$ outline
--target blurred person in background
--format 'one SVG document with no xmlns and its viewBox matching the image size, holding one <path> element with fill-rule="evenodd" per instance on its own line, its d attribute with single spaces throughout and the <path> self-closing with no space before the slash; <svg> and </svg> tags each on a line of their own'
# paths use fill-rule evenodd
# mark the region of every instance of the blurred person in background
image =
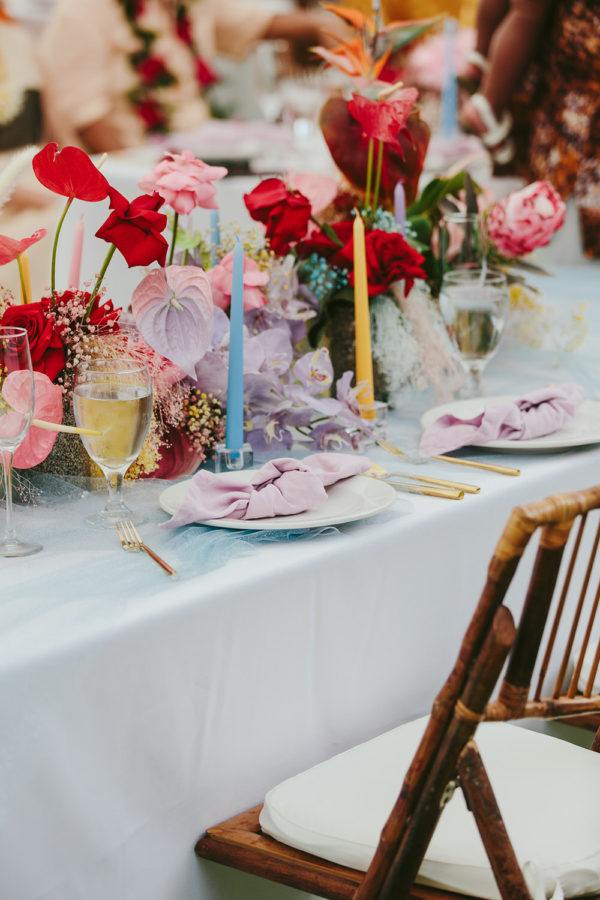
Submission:
<svg viewBox="0 0 600 900">
<path fill-rule="evenodd" d="M 336 29 L 333 17 L 319 11 L 294 10 L 277 14 L 248 0 L 58 0 L 50 21 L 41 38 L 39 52 L 44 88 L 44 108 L 50 135 L 60 143 L 78 143 L 95 152 L 123 149 L 141 144 L 149 134 L 188 131 L 198 126 L 208 115 L 204 92 L 216 79 L 210 63 L 218 53 L 240 60 L 261 40 L 284 40 L 305 46 L 331 41 L 328 32 Z"/>
<path fill-rule="evenodd" d="M 42 118 L 40 96 L 40 80 L 32 37 L 24 27 L 10 17 L 4 4 L 0 2 L 0 234 L 14 238 L 21 238 L 50 223 L 55 219 L 55 205 L 52 195 L 38 184 L 31 170 L 30 161 L 33 151 L 20 153 L 23 147 L 36 144 L 42 136 Z M 30 248 L 29 255 L 34 292 L 39 292 L 45 286 L 48 250 L 43 241 Z M 19 296 L 19 278 L 17 266 L 2 266 L 0 273 L 0 285 L 12 291 L 15 296 Z M 21 158 L 17 168 L 5 169 L 16 154 Z M 16 188 L 13 182 L 17 171 L 20 175 Z"/>
<path fill-rule="evenodd" d="M 549 179 L 565 199 L 573 195 L 580 211 L 584 251 L 591 256 L 600 257 L 600 3 L 596 0 L 481 0 L 478 11 L 476 50 L 462 78 L 476 92 L 464 102 L 461 113 L 462 126 L 481 137 L 504 172 L 513 171 L 528 179 Z"/>
</svg>

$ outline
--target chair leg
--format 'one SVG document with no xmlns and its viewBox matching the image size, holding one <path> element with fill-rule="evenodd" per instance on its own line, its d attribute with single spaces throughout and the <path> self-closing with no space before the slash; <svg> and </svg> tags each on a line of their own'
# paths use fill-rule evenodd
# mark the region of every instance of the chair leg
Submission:
<svg viewBox="0 0 600 900">
<path fill-rule="evenodd" d="M 591 750 L 595 752 L 600 752 L 600 726 L 596 732 L 593 743 L 592 742 Z"/>
<path fill-rule="evenodd" d="M 461 786 L 468 806 L 474 816 L 502 898 L 506 900 L 531 900 L 531 896 L 520 868 L 484 765 L 475 742 L 470 741 L 463 750 L 458 763 L 458 770 Z"/>
</svg>

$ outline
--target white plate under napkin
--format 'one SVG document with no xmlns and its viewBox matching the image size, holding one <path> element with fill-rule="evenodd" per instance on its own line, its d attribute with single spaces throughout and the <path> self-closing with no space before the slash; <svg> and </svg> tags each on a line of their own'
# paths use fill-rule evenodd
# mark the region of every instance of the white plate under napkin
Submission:
<svg viewBox="0 0 600 900">
<path fill-rule="evenodd" d="M 327 488 L 327 499 L 323 505 L 316 510 L 295 515 L 247 520 L 223 518 L 204 521 L 199 523 L 216 527 L 244 530 L 282 530 L 316 528 L 344 524 L 371 517 L 385 510 L 393 503 L 397 496 L 394 488 L 385 482 L 361 475 L 354 475 Z M 159 495 L 159 503 L 163 510 L 173 515 L 182 503 L 190 480 L 175 483 Z M 256 473 L 257 469 L 238 472 L 227 472 L 220 476 L 224 478 L 241 479 L 249 482 Z"/>
<path fill-rule="evenodd" d="M 477 449 L 485 449 L 516 452 L 553 451 L 600 443 L 600 401 L 592 400 L 584 400 L 567 426 L 555 432 L 539 438 L 524 440 L 495 440 L 482 445 L 477 445 Z M 453 401 L 430 409 L 421 417 L 421 423 L 424 429 L 443 415 L 450 414 L 460 418 L 470 419 L 478 415 L 487 407 L 519 398 L 512 396 L 498 396 L 496 397 L 484 397 Z"/>
</svg>

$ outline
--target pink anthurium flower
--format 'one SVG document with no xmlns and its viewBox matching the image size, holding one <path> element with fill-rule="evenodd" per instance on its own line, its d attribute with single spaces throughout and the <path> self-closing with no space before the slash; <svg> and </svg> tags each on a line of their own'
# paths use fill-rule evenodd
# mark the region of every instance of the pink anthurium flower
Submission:
<svg viewBox="0 0 600 900">
<path fill-rule="evenodd" d="M 13 261 L 17 258 L 30 247 L 45 237 L 47 233 L 47 229 L 43 228 L 34 232 L 31 236 L 17 240 L 7 236 L 0 235 L 0 265 L 4 265 Z"/>
<path fill-rule="evenodd" d="M 63 418 L 63 398 L 61 386 L 54 384 L 44 373 L 33 371 L 35 394 L 34 418 L 60 424 Z M 57 433 L 31 426 L 26 436 L 14 454 L 14 467 L 22 469 L 31 468 L 43 462 L 51 451 L 57 438 Z M 9 373 L 4 382 L 2 389 L 2 397 L 15 411 L 14 416 L 18 415 L 20 420 L 28 413 L 31 395 L 31 376 L 29 372 L 19 370 Z"/>
<path fill-rule="evenodd" d="M 206 274 L 201 268 L 190 266 L 170 266 L 153 270 L 143 279 L 134 292 L 132 300 L 132 310 L 137 326 L 145 341 L 155 350 L 191 377 L 195 377 L 195 366 L 204 356 L 211 344 L 213 317 L 213 307 L 210 283 Z"/>
</svg>

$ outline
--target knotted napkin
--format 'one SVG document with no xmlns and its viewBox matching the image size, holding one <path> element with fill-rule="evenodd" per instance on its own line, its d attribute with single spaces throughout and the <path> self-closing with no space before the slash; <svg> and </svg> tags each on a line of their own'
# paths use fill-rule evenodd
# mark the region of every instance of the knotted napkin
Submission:
<svg viewBox="0 0 600 900">
<path fill-rule="evenodd" d="M 327 500 L 326 487 L 349 477 L 365 471 L 371 466 L 369 460 L 362 456 L 334 453 L 323 453 L 308 456 L 302 461 L 290 458 L 281 458 L 270 461 L 257 471 L 249 483 L 240 478 L 225 477 L 201 470 L 191 480 L 183 502 L 166 527 L 173 527 L 220 518 L 255 519 L 292 515 L 316 509 Z"/>
<path fill-rule="evenodd" d="M 425 429 L 420 442 L 420 453 L 426 457 L 448 452 L 467 445 L 482 445 L 495 440 L 526 440 L 550 434 L 564 427 L 574 415 L 584 396 L 581 386 L 571 383 L 533 391 L 514 401 L 504 402 L 491 405 L 478 415 L 470 419 L 462 419 L 450 414 L 443 415 Z"/>
</svg>

